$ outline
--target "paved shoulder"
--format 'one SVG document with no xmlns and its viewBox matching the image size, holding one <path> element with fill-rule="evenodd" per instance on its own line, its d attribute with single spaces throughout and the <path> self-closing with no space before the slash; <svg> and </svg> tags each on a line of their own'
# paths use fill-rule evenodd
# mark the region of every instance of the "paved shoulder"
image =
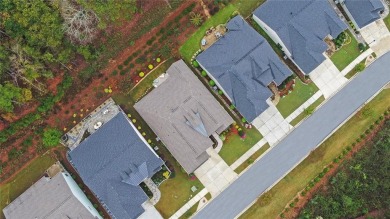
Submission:
<svg viewBox="0 0 390 219">
<path fill-rule="evenodd" d="M 362 105 L 390 81 L 390 53 L 388 53 L 376 61 L 354 79 L 297 128 L 293 131 L 282 141 L 257 162 L 195 216 L 195 218 L 205 218 L 222 219 L 233 218 L 237 215 L 257 198 L 261 194 L 275 183 L 286 174 L 313 150 L 341 124 L 347 119 Z"/>
</svg>

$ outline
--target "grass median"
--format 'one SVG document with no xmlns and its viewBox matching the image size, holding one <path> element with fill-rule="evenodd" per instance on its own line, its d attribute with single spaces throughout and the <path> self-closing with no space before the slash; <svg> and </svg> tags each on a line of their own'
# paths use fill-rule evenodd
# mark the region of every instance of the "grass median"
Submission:
<svg viewBox="0 0 390 219">
<path fill-rule="evenodd" d="M 374 123 L 377 118 L 390 106 L 390 89 L 386 89 L 379 94 L 360 111 L 347 122 L 337 131 L 313 152 L 301 163 L 292 171 L 274 186 L 267 194 L 266 200 L 263 195 L 239 218 L 277 218 L 278 216 L 295 195 L 305 187 L 310 180 L 317 176 L 319 172 L 337 156 L 341 153 L 343 149 L 352 144 L 370 125 Z"/>
</svg>

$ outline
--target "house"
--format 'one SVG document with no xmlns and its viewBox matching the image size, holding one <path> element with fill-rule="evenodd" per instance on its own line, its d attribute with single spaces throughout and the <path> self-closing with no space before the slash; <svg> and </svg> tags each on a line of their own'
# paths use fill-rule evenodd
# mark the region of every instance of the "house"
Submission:
<svg viewBox="0 0 390 219">
<path fill-rule="evenodd" d="M 340 0 L 340 3 L 350 19 L 358 30 L 379 19 L 380 19 L 380 14 L 384 12 L 384 6 L 381 0 Z"/>
<path fill-rule="evenodd" d="M 48 218 L 65 219 L 72 218 L 95 219 L 100 219 L 102 218 L 92 204 L 73 179 L 68 172 L 62 169 L 51 175 L 47 173 L 22 194 L 14 200 L 7 206 L 3 210 L 6 219 L 35 219 Z M 57 163 L 52 166 L 53 167 L 61 164 Z"/>
<path fill-rule="evenodd" d="M 105 208 L 112 218 L 137 218 L 142 215 L 145 211 L 144 205 L 149 199 L 139 184 L 146 179 L 150 178 L 161 169 L 163 162 L 148 144 L 123 112 L 120 110 L 115 116 L 105 123 L 97 130 L 72 150 L 68 152 L 68 159 L 80 176 L 83 181 L 99 200 L 103 207 Z"/>
<path fill-rule="evenodd" d="M 218 134 L 216 137 L 233 123 L 233 119 L 228 114 L 202 83 L 198 79 L 182 59 L 170 65 L 164 76 L 164 81 L 156 88 L 135 104 L 135 108 L 142 117 L 161 140 L 187 173 L 191 173 L 207 160 L 209 156 L 206 150 L 214 145 L 210 136 Z"/>
<path fill-rule="evenodd" d="M 253 12 L 253 18 L 268 35 L 272 38 L 275 43 L 279 44 L 286 55 L 301 69 L 304 74 L 308 75 L 317 67 L 324 62 L 326 58 L 324 52 L 329 48 L 325 41 L 327 37 L 331 39 L 335 38 L 342 32 L 348 28 L 338 16 L 327 0 L 310 0 L 290 1 L 268 0 Z"/>
<path fill-rule="evenodd" d="M 240 16 L 236 16 L 226 24 L 227 32 L 216 42 L 203 52 L 198 55 L 196 59 L 201 66 L 215 82 L 217 86 L 221 89 L 240 113 L 247 121 L 251 122 L 269 107 L 267 101 L 273 94 L 268 87 L 272 82 L 279 86 L 292 73 L 287 67 L 279 58 L 265 39 L 255 30 Z"/>
</svg>

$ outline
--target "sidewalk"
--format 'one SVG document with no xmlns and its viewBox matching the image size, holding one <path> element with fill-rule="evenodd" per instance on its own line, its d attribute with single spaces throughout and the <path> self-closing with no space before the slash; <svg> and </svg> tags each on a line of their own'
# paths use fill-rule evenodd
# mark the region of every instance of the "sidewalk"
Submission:
<svg viewBox="0 0 390 219">
<path fill-rule="evenodd" d="M 179 209 L 175 214 L 170 217 L 170 219 L 177 219 L 181 217 L 184 214 L 193 206 L 198 203 L 200 199 L 204 197 L 208 192 L 209 191 L 205 188 L 204 188 L 196 195 Z"/>
<path fill-rule="evenodd" d="M 299 107 L 292 113 L 286 118 L 286 121 L 290 123 L 293 120 L 299 115 L 307 108 L 317 100 L 323 95 L 321 91 L 318 91 L 304 103 Z"/>
<path fill-rule="evenodd" d="M 342 75 L 344 76 L 350 72 L 354 67 L 366 58 L 374 52 L 371 48 L 369 48 L 360 55 L 346 67 L 341 71 Z"/>
</svg>

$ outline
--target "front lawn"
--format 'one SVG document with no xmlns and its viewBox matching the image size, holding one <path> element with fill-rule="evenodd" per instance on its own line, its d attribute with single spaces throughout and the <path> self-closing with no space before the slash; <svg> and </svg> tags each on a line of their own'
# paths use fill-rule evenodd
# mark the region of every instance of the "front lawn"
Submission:
<svg viewBox="0 0 390 219">
<path fill-rule="evenodd" d="M 390 30 L 390 15 L 387 16 L 387 17 L 383 19 L 384 22 L 389 30 Z"/>
<path fill-rule="evenodd" d="M 264 145 L 252 155 L 243 163 L 235 169 L 235 171 L 238 175 L 239 174 L 243 171 L 249 167 L 247 166 L 249 166 L 254 163 L 254 161 L 267 151 L 270 147 L 270 146 L 268 143 Z"/>
<path fill-rule="evenodd" d="M 305 102 L 319 90 L 315 84 L 314 83 L 304 84 L 299 78 L 295 78 L 295 86 L 293 91 L 289 94 L 283 98 L 281 98 L 279 102 L 276 107 L 278 107 L 277 108 L 284 118 L 286 118 Z"/>
<path fill-rule="evenodd" d="M 322 96 L 318 99 L 312 104 L 307 108 L 308 109 L 297 116 L 297 117 L 290 122 L 291 125 L 294 126 L 298 124 L 301 121 L 312 113 L 313 113 L 316 108 L 325 100 L 324 96 Z"/>
<path fill-rule="evenodd" d="M 335 65 L 340 71 L 344 69 L 346 67 L 361 54 L 358 47 L 358 43 L 354 37 L 350 32 L 351 31 L 346 31 L 346 32 L 349 36 L 350 42 L 346 45 L 344 45 L 330 57 L 330 58 Z M 347 41 L 349 41 L 348 39 L 347 37 Z"/>
<path fill-rule="evenodd" d="M 167 165 L 173 167 L 175 177 L 167 180 L 162 183 L 159 188 L 161 192 L 161 196 L 160 200 L 155 206 L 164 218 L 168 218 L 178 210 L 195 195 L 204 188 L 198 179 L 191 180 L 189 176 L 178 163 L 167 149 L 162 143 L 155 140 L 157 136 L 153 132 L 150 128 L 133 107 L 134 102 L 132 97 L 121 94 L 115 94 L 113 98 L 116 103 L 121 106 L 125 113 L 131 116 L 131 120 L 135 119 L 135 126 L 140 126 L 141 128 L 140 133 L 144 132 L 146 140 L 151 140 L 151 145 L 159 148 L 157 152 L 164 161 L 166 161 Z M 192 194 L 191 189 L 192 185 L 199 189 Z M 150 86 L 145 84 L 140 84 L 140 86 Z"/>
<path fill-rule="evenodd" d="M 388 89 L 383 91 L 370 102 L 358 113 L 347 122 L 327 140 L 314 151 L 301 163 L 291 172 L 273 187 L 265 196 L 261 196 L 259 200 L 246 211 L 240 218 L 277 218 L 279 214 L 283 211 L 287 204 L 295 197 L 297 193 L 304 189 L 311 179 L 315 178 L 323 169 L 327 165 L 332 162 L 333 159 L 340 155 L 343 149 L 350 145 L 372 124 L 378 119 L 379 115 L 383 113 L 389 106 L 390 98 L 390 89 Z"/>
<path fill-rule="evenodd" d="M 185 61 L 190 62 L 191 58 L 194 54 L 194 53 L 200 49 L 200 43 L 206 32 L 206 30 L 213 26 L 215 27 L 216 26 L 220 24 L 225 24 L 230 18 L 231 14 L 237 9 L 231 4 L 229 4 L 229 5 L 225 7 L 209 19 L 190 37 L 188 39 L 179 49 L 181 55 Z"/>
<path fill-rule="evenodd" d="M 51 154 L 47 152 L 47 154 L 40 156 L 34 160 L 25 168 L 20 171 L 16 176 L 11 179 L 9 183 L 4 184 L 0 186 L 0 208 L 1 210 L 5 207 L 12 201 L 20 195 L 26 190 L 41 177 L 42 177 L 45 171 L 52 165 L 57 161 L 52 158 Z M 0 215 L 1 219 L 5 218 L 2 212 Z"/>
<path fill-rule="evenodd" d="M 258 130 L 254 127 L 250 129 L 247 129 L 243 128 L 246 134 L 246 138 L 242 139 L 238 134 L 230 132 L 226 137 L 226 139 L 223 143 L 222 149 L 219 153 L 219 154 L 224 161 L 230 166 L 232 164 L 253 146 L 262 139 L 262 136 Z"/>
</svg>

